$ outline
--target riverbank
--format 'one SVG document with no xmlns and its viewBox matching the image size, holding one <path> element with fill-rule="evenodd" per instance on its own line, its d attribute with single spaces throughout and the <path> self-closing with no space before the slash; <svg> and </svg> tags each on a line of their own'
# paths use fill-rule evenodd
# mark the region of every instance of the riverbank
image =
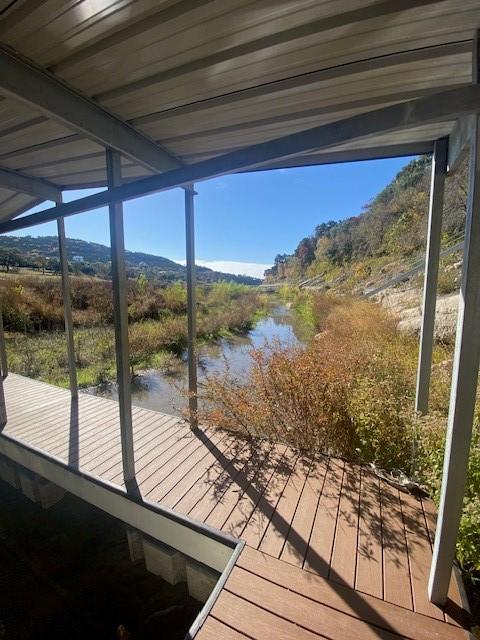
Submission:
<svg viewBox="0 0 480 640">
<path fill-rule="evenodd" d="M 7 350 L 10 369 L 16 373 L 65 387 L 69 384 L 64 330 L 57 328 L 57 316 L 63 313 L 58 289 L 59 283 L 36 281 L 32 283 L 25 280 L 3 292 Z M 130 359 L 132 378 L 139 370 L 168 368 L 175 360 L 182 357 L 187 343 L 186 290 L 184 286 L 157 287 L 153 284 L 141 281 L 129 283 L 129 320 Z M 110 283 L 95 281 L 89 284 L 80 278 L 72 289 L 75 355 L 79 386 L 87 387 L 115 381 L 115 346 L 112 316 Z M 228 283 L 198 287 L 197 329 L 200 345 L 223 337 L 248 332 L 266 311 L 269 301 L 254 288 Z M 41 302 L 34 298 L 41 293 Z M 17 330 L 23 323 L 23 331 Z"/>
<path fill-rule="evenodd" d="M 313 334 L 311 329 L 294 310 L 278 302 L 277 298 L 271 298 L 269 306 L 256 315 L 252 328 L 248 331 L 223 333 L 212 340 L 200 342 L 198 346 L 198 382 L 201 390 L 210 376 L 221 374 L 227 370 L 237 379 L 244 380 L 248 377 L 251 364 L 251 350 L 263 348 L 268 344 L 280 344 L 284 347 L 294 347 L 306 343 Z M 186 390 L 188 371 L 186 353 L 179 357 L 167 356 L 159 366 L 138 370 L 132 381 L 131 390 L 133 404 L 145 408 L 176 415 L 183 415 L 186 404 Z M 91 393 L 117 400 L 116 384 L 107 382 L 86 390 Z M 198 404 L 203 405 L 202 396 Z"/>
</svg>

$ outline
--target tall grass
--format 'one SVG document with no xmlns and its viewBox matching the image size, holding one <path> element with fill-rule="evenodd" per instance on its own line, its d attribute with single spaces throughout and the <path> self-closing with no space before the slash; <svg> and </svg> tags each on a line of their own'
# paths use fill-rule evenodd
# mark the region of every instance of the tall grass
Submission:
<svg viewBox="0 0 480 640">
<path fill-rule="evenodd" d="M 0 280 L 4 319 L 7 332 L 7 346 L 11 371 L 64 386 L 68 385 L 68 377 L 64 333 L 63 304 L 59 279 L 52 277 L 29 277 L 18 280 Z M 132 374 L 143 368 L 154 367 L 169 361 L 168 354 L 181 355 L 187 344 L 186 291 L 182 283 L 161 287 L 142 279 L 128 283 L 130 361 Z M 115 378 L 115 356 L 111 283 L 83 277 L 72 279 L 72 301 L 75 330 L 76 365 L 81 386 L 92 386 Z M 220 283 L 198 287 L 197 332 L 200 340 L 210 340 L 226 333 L 245 331 L 252 326 L 259 309 L 264 305 L 263 300 L 256 290 L 244 285 Z"/>
</svg>

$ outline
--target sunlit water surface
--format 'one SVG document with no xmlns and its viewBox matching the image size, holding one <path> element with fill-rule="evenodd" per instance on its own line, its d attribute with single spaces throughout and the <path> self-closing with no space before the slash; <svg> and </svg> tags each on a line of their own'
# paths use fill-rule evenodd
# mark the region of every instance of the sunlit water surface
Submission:
<svg viewBox="0 0 480 640">
<path fill-rule="evenodd" d="M 309 330 L 296 312 L 282 305 L 276 307 L 249 332 L 243 335 L 220 339 L 200 346 L 198 352 L 198 378 L 200 383 L 210 374 L 224 371 L 227 366 L 231 375 L 240 378 L 247 376 L 251 362 L 250 355 L 251 350 L 275 342 L 285 346 L 300 344 L 308 338 Z M 136 376 L 132 383 L 132 401 L 134 405 L 171 414 L 180 415 L 186 404 L 185 389 L 188 373 L 186 355 L 166 371 L 148 370 Z M 117 391 L 114 384 L 91 389 L 91 392 L 106 397 L 117 399 Z"/>
</svg>

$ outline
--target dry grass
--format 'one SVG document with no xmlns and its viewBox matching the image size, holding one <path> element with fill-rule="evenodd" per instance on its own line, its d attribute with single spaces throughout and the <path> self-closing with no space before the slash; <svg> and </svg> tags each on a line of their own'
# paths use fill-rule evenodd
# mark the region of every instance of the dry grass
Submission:
<svg viewBox="0 0 480 640">
<path fill-rule="evenodd" d="M 59 278 L 40 277 L 0 280 L 4 319 L 7 332 L 7 347 L 11 370 L 21 374 L 38 378 L 54 384 L 68 385 L 68 377 L 65 347 L 63 305 Z M 132 373 L 142 368 L 154 367 L 168 359 L 168 354 L 181 355 L 187 343 L 186 291 L 183 283 L 161 287 L 143 280 L 129 282 L 129 317 L 130 361 Z M 77 370 L 81 386 L 92 386 L 115 378 L 115 352 L 112 319 L 112 298 L 111 283 L 93 278 L 72 278 L 72 296 Z M 244 331 L 251 327 L 264 301 L 255 290 L 246 286 L 227 283 L 218 283 L 213 285 L 198 287 L 197 332 L 200 339 L 208 340 L 229 332 Z"/>
</svg>

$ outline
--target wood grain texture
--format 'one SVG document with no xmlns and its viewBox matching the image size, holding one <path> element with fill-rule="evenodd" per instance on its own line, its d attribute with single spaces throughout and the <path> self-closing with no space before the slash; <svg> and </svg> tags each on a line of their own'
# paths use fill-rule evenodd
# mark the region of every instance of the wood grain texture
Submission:
<svg viewBox="0 0 480 640">
<path fill-rule="evenodd" d="M 465 619 L 458 582 L 452 577 L 448 610 L 442 611 L 427 600 L 427 584 L 436 516 L 433 502 L 399 492 L 367 468 L 326 456 L 310 456 L 284 445 L 249 439 L 218 429 L 199 429 L 192 432 L 182 419 L 134 406 L 132 410 L 137 479 L 142 495 L 197 520 L 245 540 L 246 547 L 198 636 L 201 640 L 219 637 L 235 640 L 242 638 L 377 638 L 422 640 L 459 639 L 467 637 L 458 620 Z M 114 401 L 80 393 L 77 403 L 72 403 L 68 391 L 10 373 L 5 382 L 8 422 L 3 432 L 63 460 L 72 468 L 123 486 L 118 406 Z"/>
</svg>

